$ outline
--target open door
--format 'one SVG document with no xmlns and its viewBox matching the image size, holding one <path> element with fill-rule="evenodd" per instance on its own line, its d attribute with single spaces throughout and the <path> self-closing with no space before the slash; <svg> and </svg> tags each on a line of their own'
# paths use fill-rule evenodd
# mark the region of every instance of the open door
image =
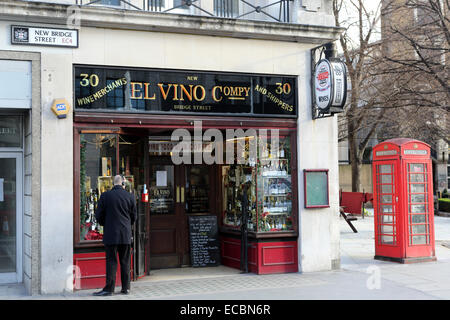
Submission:
<svg viewBox="0 0 450 320">
<path fill-rule="evenodd" d="M 136 280 L 146 275 L 148 270 L 147 269 L 147 251 L 146 245 L 148 240 L 147 225 L 147 216 L 146 203 L 142 202 L 138 196 L 136 200 L 138 219 L 134 226 L 133 239 L 133 280 Z"/>
</svg>

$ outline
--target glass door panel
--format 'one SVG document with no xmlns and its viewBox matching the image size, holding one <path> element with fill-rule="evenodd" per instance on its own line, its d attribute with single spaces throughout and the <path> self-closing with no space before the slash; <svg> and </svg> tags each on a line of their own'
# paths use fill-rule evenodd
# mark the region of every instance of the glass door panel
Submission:
<svg viewBox="0 0 450 320">
<path fill-rule="evenodd" d="M 209 204 L 210 198 L 209 194 L 210 186 L 209 167 L 201 165 L 194 165 L 186 168 L 186 214 L 197 214 L 202 213 L 206 214 L 210 212 Z"/>
<path fill-rule="evenodd" d="M 22 184 L 21 173 L 21 159 L 19 155 L 15 156 L 10 156 L 0 153 L 0 283 L 21 282 L 21 274 L 22 236 L 22 232 L 21 197 Z"/>
<path fill-rule="evenodd" d="M 152 215 L 156 214 L 171 215 L 175 215 L 175 210 L 174 206 L 175 202 L 174 181 L 174 165 L 155 165 L 157 164 L 151 166 L 150 173 L 149 198 L 150 204 L 150 214 Z M 177 197 L 181 196 L 180 195 L 178 190 Z"/>
<path fill-rule="evenodd" d="M 16 212 L 16 159 L 12 158 L 6 159 L 0 159 L 0 210 L 1 224 L 0 247 L 0 273 L 11 272 L 16 272 L 16 228 L 15 228 Z"/>
<path fill-rule="evenodd" d="M 396 207 L 393 201 L 395 194 L 394 164 L 383 164 L 376 166 L 376 184 L 378 199 L 377 203 L 378 207 L 377 213 L 378 243 L 382 245 L 397 245 L 396 224 Z"/>
</svg>

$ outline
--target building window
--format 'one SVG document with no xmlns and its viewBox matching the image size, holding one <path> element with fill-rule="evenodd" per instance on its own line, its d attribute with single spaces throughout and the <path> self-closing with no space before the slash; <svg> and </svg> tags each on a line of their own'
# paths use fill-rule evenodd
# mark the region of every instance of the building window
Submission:
<svg viewBox="0 0 450 320">
<path fill-rule="evenodd" d="M 161 11 L 164 7 L 165 9 L 165 0 L 148 0 L 148 7 L 150 11 Z"/>
<path fill-rule="evenodd" d="M 178 9 L 178 7 L 182 9 L 188 9 L 188 7 L 189 6 L 185 5 L 185 0 L 174 0 L 173 3 L 173 7 L 177 7 Z"/>
<path fill-rule="evenodd" d="M 214 0 L 214 12 L 217 16 L 222 17 L 236 17 L 239 13 L 239 0 Z"/>
<path fill-rule="evenodd" d="M 101 0 L 101 2 L 100 3 L 105 5 L 120 6 L 121 2 L 120 0 Z"/>
<path fill-rule="evenodd" d="M 22 148 L 23 143 L 22 124 L 22 116 L 10 116 L 0 116 L 0 148 Z"/>
</svg>

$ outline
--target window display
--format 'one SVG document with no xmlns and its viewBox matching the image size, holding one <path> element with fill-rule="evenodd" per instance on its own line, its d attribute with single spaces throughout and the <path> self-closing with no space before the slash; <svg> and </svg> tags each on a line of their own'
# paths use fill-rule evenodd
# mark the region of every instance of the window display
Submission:
<svg viewBox="0 0 450 320">
<path fill-rule="evenodd" d="M 117 135 L 113 134 L 94 134 L 88 133 L 80 135 L 80 240 L 101 240 L 103 235 L 103 229 L 98 223 L 95 218 L 95 212 L 100 195 L 111 188 L 113 184 L 112 181 L 113 177 L 116 173 L 115 169 L 116 161 Z"/>
<path fill-rule="evenodd" d="M 222 167 L 223 187 L 223 202 L 224 210 L 223 223 L 228 226 L 235 227 L 240 227 L 241 223 L 241 217 L 243 208 L 242 205 L 245 193 L 248 198 L 248 231 L 256 231 L 256 172 L 255 167 L 240 165 L 231 165 Z M 245 184 L 249 185 L 248 191 L 244 193 Z"/>
<path fill-rule="evenodd" d="M 290 141 L 289 137 L 280 137 L 278 150 L 273 146 L 270 139 L 260 139 L 259 147 L 262 148 L 261 156 L 258 163 L 258 232 L 272 232 L 293 230 L 292 213 L 292 193 L 291 182 L 290 159 L 291 154 L 290 149 Z"/>
<path fill-rule="evenodd" d="M 258 140 L 259 158 L 255 166 L 241 165 L 230 165 L 222 167 L 223 198 L 223 223 L 226 227 L 239 228 L 241 223 L 242 205 L 245 187 L 247 187 L 248 207 L 249 218 L 247 223 L 249 232 L 260 232 L 290 231 L 294 230 L 292 218 L 292 197 L 290 161 L 291 154 L 289 137 L 280 137 L 278 151 L 272 144 L 270 138 L 263 137 Z"/>
<path fill-rule="evenodd" d="M 95 218 L 95 214 L 101 194 L 109 190 L 113 187 L 113 179 L 116 174 L 121 174 L 125 179 L 125 189 L 129 192 L 138 195 L 137 189 L 142 190 L 144 176 L 142 158 L 144 150 L 145 140 L 138 138 L 106 133 L 80 133 L 80 232 L 79 241 L 101 240 L 103 236 L 103 227 L 99 225 Z"/>
</svg>

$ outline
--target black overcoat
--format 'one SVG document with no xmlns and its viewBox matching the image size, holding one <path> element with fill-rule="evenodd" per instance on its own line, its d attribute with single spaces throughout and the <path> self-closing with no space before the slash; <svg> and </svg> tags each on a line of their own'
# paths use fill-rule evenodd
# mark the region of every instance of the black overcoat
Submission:
<svg viewBox="0 0 450 320">
<path fill-rule="evenodd" d="M 106 245 L 127 244 L 131 244 L 132 233 L 131 228 L 137 218 L 136 205 L 135 200 L 133 195 L 125 190 L 122 186 L 116 185 L 109 191 L 102 193 L 99 200 L 97 209 L 95 216 L 97 220 L 104 228 L 103 243 Z"/>
</svg>

